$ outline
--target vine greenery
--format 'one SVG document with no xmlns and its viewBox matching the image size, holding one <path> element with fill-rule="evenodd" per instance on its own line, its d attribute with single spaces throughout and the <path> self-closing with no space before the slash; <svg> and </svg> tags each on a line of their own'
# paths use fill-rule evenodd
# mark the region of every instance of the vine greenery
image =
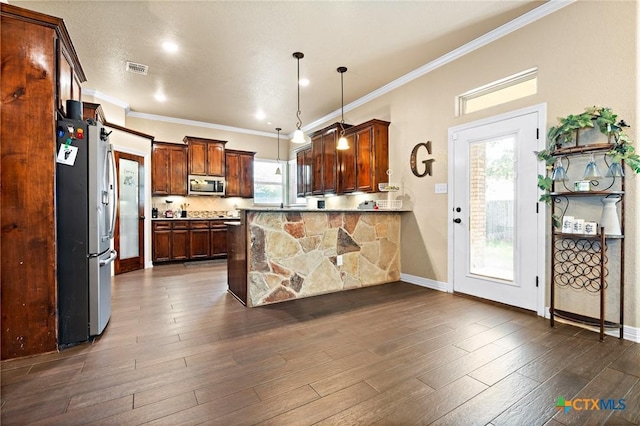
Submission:
<svg viewBox="0 0 640 426">
<path fill-rule="evenodd" d="M 550 193 L 552 185 L 551 174 L 555 160 L 554 152 L 564 146 L 572 143 L 576 140 L 577 132 L 582 129 L 593 128 L 597 127 L 602 134 L 606 135 L 612 146 L 607 155 L 615 162 L 623 162 L 636 173 L 640 173 L 640 156 L 636 153 L 631 140 L 624 130 L 629 125 L 623 120 L 618 120 L 617 115 L 607 107 L 594 106 L 585 108 L 584 112 L 576 115 L 572 114 L 565 117 L 559 117 L 557 125 L 550 128 L 547 134 L 548 145 L 546 149 L 535 153 L 540 161 L 544 161 L 546 165 L 546 175 L 538 175 L 538 186 L 543 192 L 539 200 L 550 205 L 551 199 Z"/>
</svg>

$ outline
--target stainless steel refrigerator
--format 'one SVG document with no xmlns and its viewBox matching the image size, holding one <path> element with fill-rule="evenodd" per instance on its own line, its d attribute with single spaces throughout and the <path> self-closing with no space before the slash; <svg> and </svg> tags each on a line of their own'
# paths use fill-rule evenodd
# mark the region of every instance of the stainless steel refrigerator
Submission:
<svg viewBox="0 0 640 426">
<path fill-rule="evenodd" d="M 63 347 L 86 341 L 92 336 L 101 334 L 108 323 L 111 313 L 111 263 L 118 254 L 110 248 L 114 232 L 117 202 L 117 189 L 115 163 L 112 146 L 109 142 L 108 134 L 100 123 L 66 119 L 57 122 L 56 172 L 57 254 L 58 304 L 58 344 Z"/>
</svg>

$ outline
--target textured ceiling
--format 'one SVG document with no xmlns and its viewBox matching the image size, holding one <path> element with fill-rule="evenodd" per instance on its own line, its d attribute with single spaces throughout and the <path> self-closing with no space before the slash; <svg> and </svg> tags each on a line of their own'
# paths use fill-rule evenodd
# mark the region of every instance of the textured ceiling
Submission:
<svg viewBox="0 0 640 426">
<path fill-rule="evenodd" d="M 192 120 L 274 134 L 274 127 L 282 127 L 284 134 L 292 133 L 296 124 L 296 60 L 291 56 L 296 50 L 306 54 L 300 62 L 300 74 L 311 81 L 309 86 L 301 88 L 302 127 L 341 108 L 339 65 L 349 68 L 344 75 L 344 100 L 346 105 L 421 66 L 542 4 L 538 1 L 473 0 L 469 1 L 328 1 L 120 1 L 47 1 L 41 2 L 9 0 L 12 4 L 63 18 L 68 29 L 88 80 L 82 86 L 128 104 L 131 111 Z M 143 63 L 150 67 L 147 77 L 125 72 L 125 61 Z M 170 39 L 179 45 L 179 52 L 166 54 L 160 45 Z M 166 102 L 155 101 L 154 95 L 158 89 L 164 90 Z M 259 121 L 254 115 L 261 109 L 266 117 Z"/>
</svg>

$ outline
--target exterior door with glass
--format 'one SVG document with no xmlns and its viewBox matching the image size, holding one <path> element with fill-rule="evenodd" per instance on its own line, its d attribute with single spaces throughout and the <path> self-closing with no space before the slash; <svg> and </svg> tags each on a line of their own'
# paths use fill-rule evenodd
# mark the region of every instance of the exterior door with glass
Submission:
<svg viewBox="0 0 640 426">
<path fill-rule="evenodd" d="M 144 157 L 116 151 L 115 155 L 117 172 L 119 198 L 115 229 L 114 245 L 118 255 L 114 263 L 115 275 L 144 268 L 144 186 Z"/>
<path fill-rule="evenodd" d="M 493 121 L 487 119 L 477 125 L 471 124 L 452 129 L 450 133 L 454 166 L 452 195 L 453 209 L 453 287 L 455 291 L 531 310 L 538 309 L 538 239 L 540 235 L 538 221 L 537 161 L 534 151 L 538 150 L 538 112 L 530 112 Z"/>
</svg>

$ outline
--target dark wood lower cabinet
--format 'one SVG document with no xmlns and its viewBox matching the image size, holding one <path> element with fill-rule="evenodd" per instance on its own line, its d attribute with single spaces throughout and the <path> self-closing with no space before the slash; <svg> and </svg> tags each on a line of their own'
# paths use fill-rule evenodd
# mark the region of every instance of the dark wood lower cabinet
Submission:
<svg viewBox="0 0 640 426">
<path fill-rule="evenodd" d="M 172 240 L 172 260 L 189 260 L 189 231 L 186 229 L 174 229 L 171 236 Z"/>
<path fill-rule="evenodd" d="M 211 257 L 219 257 L 227 255 L 227 225 L 223 224 L 214 224 L 212 223 L 210 231 L 210 253 Z"/>
<path fill-rule="evenodd" d="M 152 262 L 159 263 L 173 261 L 196 260 L 227 257 L 227 227 L 224 223 L 224 219 L 219 220 L 158 220 L 152 222 L 152 245 L 153 249 L 152 256 Z"/>
<path fill-rule="evenodd" d="M 190 259 L 201 259 L 210 257 L 210 250 L 209 221 L 194 221 L 190 223 L 190 228 L 189 237 L 190 235 L 189 249 Z"/>
<path fill-rule="evenodd" d="M 169 230 L 164 230 L 160 229 L 156 230 L 154 228 L 152 239 L 153 237 L 153 261 L 156 262 L 171 261 L 171 236 L 170 223 L 169 225 Z"/>
</svg>

